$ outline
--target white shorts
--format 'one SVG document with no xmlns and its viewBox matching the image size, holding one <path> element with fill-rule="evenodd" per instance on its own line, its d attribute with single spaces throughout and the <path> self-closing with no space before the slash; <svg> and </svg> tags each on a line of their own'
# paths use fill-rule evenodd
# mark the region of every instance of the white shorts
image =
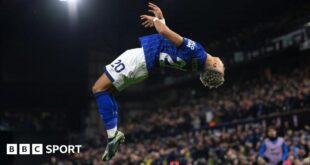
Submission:
<svg viewBox="0 0 310 165">
<path fill-rule="evenodd" d="M 143 48 L 134 48 L 136 49 L 131 49 L 126 51 L 123 53 L 118 57 L 110 64 L 105 67 L 105 73 L 112 82 L 118 91 L 120 91 L 127 87 L 128 85 L 140 82 L 148 77 L 148 72 L 145 59 L 144 52 Z"/>
</svg>

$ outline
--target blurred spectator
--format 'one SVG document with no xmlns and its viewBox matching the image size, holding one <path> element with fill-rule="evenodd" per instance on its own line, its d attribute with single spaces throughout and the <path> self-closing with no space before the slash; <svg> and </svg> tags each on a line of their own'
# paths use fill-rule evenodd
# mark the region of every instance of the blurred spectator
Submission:
<svg viewBox="0 0 310 165">
<path fill-rule="evenodd" d="M 264 140 L 259 150 L 259 156 L 263 158 L 267 164 L 268 165 L 282 165 L 285 160 L 287 159 L 288 153 L 288 148 L 283 138 L 278 136 L 277 133 L 276 128 L 271 126 L 271 127 L 268 128 L 268 132 L 267 133 L 268 137 L 265 139 Z"/>
</svg>

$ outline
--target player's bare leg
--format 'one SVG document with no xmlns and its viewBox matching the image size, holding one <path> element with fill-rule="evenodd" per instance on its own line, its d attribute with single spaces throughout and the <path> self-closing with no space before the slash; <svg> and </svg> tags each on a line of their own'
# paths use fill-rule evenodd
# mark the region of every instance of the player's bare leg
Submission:
<svg viewBox="0 0 310 165">
<path fill-rule="evenodd" d="M 117 130 L 117 114 L 118 108 L 115 100 L 113 95 L 114 87 L 112 84 L 112 81 L 108 78 L 106 74 L 103 74 L 96 82 L 93 87 L 92 90 L 96 98 L 101 118 L 104 123 L 107 130 L 108 138 L 108 143 L 106 147 L 105 151 L 102 157 L 102 160 L 105 161 L 110 160 L 115 154 L 118 150 L 121 143 L 125 142 L 125 137 L 123 133 Z"/>
<path fill-rule="evenodd" d="M 108 78 L 106 74 L 105 73 L 103 74 L 99 77 L 95 83 L 92 88 L 92 92 L 95 93 L 93 94 L 105 91 L 110 91 L 108 92 L 113 93 L 115 90 L 114 86 L 112 85 L 112 81 Z"/>
</svg>

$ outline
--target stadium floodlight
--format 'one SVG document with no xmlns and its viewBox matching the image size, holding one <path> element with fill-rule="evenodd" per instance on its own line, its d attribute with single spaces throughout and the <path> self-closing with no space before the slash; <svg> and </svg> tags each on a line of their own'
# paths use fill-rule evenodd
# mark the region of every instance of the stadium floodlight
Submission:
<svg viewBox="0 0 310 165">
<path fill-rule="evenodd" d="M 62 2 L 66 2 L 71 4 L 75 4 L 79 1 L 77 0 L 58 0 Z"/>
<path fill-rule="evenodd" d="M 68 7 L 69 14 L 70 20 L 71 20 L 74 25 L 77 19 L 77 16 L 78 4 L 80 1 L 81 0 L 58 0 L 61 2 L 65 2 Z"/>
<path fill-rule="evenodd" d="M 60 0 L 58 1 L 67 2 L 76 2 L 78 0 Z"/>
</svg>

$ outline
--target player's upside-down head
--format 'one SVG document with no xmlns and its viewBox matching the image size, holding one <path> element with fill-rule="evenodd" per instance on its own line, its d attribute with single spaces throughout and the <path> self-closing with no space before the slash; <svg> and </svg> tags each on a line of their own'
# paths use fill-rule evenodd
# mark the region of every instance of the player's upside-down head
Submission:
<svg viewBox="0 0 310 165">
<path fill-rule="evenodd" d="M 224 74 L 225 68 L 223 63 L 220 58 L 212 56 L 213 55 L 208 54 L 207 59 L 206 59 L 204 68 L 201 74 L 200 75 L 200 79 L 202 83 L 204 86 L 208 86 L 210 88 L 216 88 L 223 84 L 224 82 Z"/>
</svg>

